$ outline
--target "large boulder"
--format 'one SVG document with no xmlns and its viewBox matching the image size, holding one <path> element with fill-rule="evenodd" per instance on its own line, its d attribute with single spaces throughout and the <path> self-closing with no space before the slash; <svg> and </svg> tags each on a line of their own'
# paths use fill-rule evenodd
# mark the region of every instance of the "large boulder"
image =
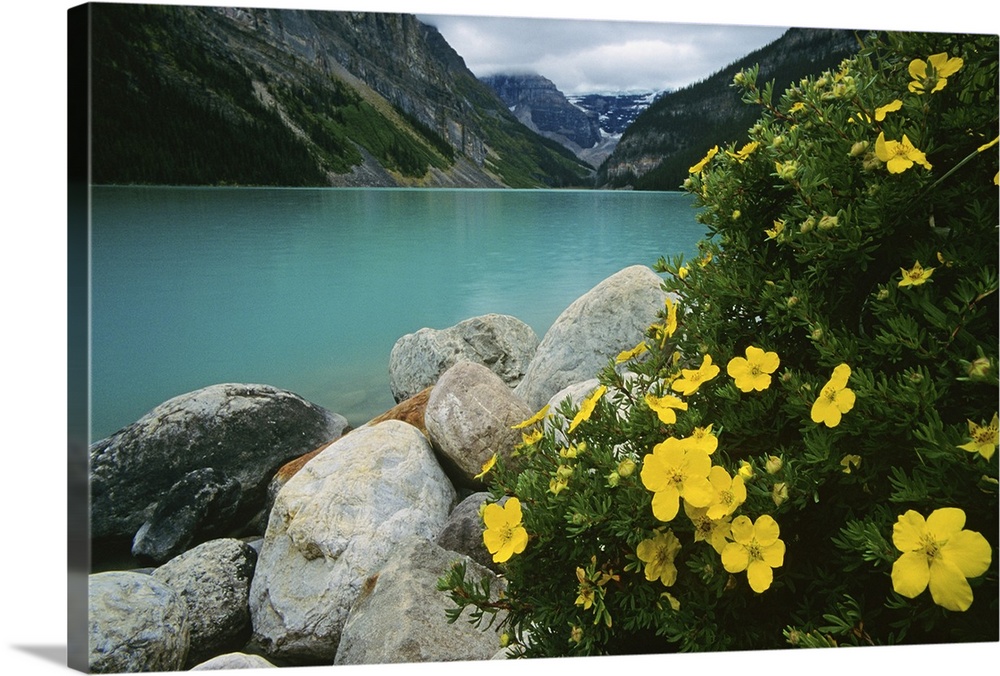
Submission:
<svg viewBox="0 0 1000 676">
<path fill-rule="evenodd" d="M 414 536 L 430 539 L 439 534 L 455 501 L 455 490 L 438 463 L 426 437 L 410 424 L 392 420 L 355 430 L 323 450 L 289 479 L 276 496 L 251 588 L 250 601 L 254 645 L 279 662 L 304 665 L 332 663 L 349 610 L 367 578 L 378 571 L 400 543 Z"/>
<path fill-rule="evenodd" d="M 153 516 L 160 500 L 194 471 L 212 467 L 217 473 L 204 476 L 214 482 L 235 480 L 240 486 L 239 508 L 225 524 L 216 524 L 216 531 L 237 526 L 263 507 L 268 481 L 279 466 L 341 435 L 348 424 L 345 418 L 315 405 L 290 392 L 265 385 L 239 384 L 217 384 L 167 400 L 131 425 L 90 446 L 91 484 L 91 532 L 93 538 L 130 538 Z"/>
<path fill-rule="evenodd" d="M 276 668 L 276 666 L 261 656 L 239 652 L 234 652 L 217 656 L 198 664 L 190 669 L 190 671 L 203 670 L 257 669 L 268 668 Z"/>
<path fill-rule="evenodd" d="M 398 339 L 391 351 L 389 364 L 390 388 L 397 402 L 410 398 L 429 386 L 433 386 L 444 372 L 459 361 L 469 361 L 487 366 L 512 388 L 519 383 L 539 343 L 537 335 L 527 324 L 511 316 L 499 314 L 490 314 L 468 319 L 446 329 L 423 328 Z"/>
<path fill-rule="evenodd" d="M 193 666 L 213 656 L 241 649 L 250 637 L 249 588 L 258 554 L 247 544 L 235 539 L 217 539 L 202 544 L 172 559 L 154 571 L 151 576 L 176 591 L 187 605 L 190 630 L 190 647 L 186 665 Z"/>
<path fill-rule="evenodd" d="M 192 542 L 200 538 L 210 538 L 225 531 L 239 507 L 242 492 L 239 482 L 214 468 L 210 467 L 193 470 L 172 486 L 158 502 L 149 519 L 139 529 L 133 539 L 131 554 L 144 563 L 160 564 L 186 551 Z"/>
<path fill-rule="evenodd" d="M 487 660 L 495 654 L 500 643 L 497 622 L 490 628 L 478 628 L 468 621 L 469 610 L 454 623 L 449 623 L 446 611 L 454 606 L 448 596 L 437 589 L 437 580 L 446 574 L 456 561 L 465 561 L 467 579 L 478 585 L 482 579 L 489 579 L 494 601 L 503 585 L 497 576 L 469 559 L 424 540 L 415 538 L 399 546 L 379 572 L 368 580 L 362 593 L 352 608 L 343 630 L 335 664 L 342 665 Z"/>
<path fill-rule="evenodd" d="M 189 649 L 189 623 L 187 606 L 179 594 L 166 584 L 146 574 L 126 571 L 115 571 L 92 574 L 88 580 L 89 597 L 88 610 L 89 670 L 94 673 L 112 673 L 180 670 L 184 667 Z"/>
<path fill-rule="evenodd" d="M 491 501 L 491 493 L 484 491 L 471 494 L 465 498 L 454 508 L 441 532 L 434 543 L 445 549 L 468 557 L 485 567 L 499 572 L 498 564 L 494 563 L 483 539 L 484 527 L 481 511 L 486 504 Z"/>
<path fill-rule="evenodd" d="M 497 375 L 484 366 L 471 362 L 460 362 L 451 367 L 440 379 L 430 395 L 425 413 L 425 424 L 435 449 L 440 453 L 443 465 L 457 485 L 479 489 L 483 484 L 474 477 L 480 473 L 484 463 L 495 454 L 508 459 L 521 439 L 521 432 L 511 427 L 530 417 L 533 411 L 511 391 Z"/>
<path fill-rule="evenodd" d="M 667 295 L 662 286 L 662 279 L 647 266 L 636 265 L 624 269 L 601 282 L 566 308 L 547 331 L 515 392 L 534 410 L 541 408 L 553 395 L 569 385 L 592 378 L 616 355 L 635 346 L 644 339 L 647 329 L 657 321 L 657 314 L 664 306 Z"/>
</svg>

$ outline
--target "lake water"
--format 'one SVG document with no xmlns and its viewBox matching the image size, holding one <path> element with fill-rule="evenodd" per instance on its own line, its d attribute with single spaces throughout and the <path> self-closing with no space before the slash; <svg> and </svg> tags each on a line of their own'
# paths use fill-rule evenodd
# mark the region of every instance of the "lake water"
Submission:
<svg viewBox="0 0 1000 676">
<path fill-rule="evenodd" d="M 692 198 L 680 193 L 581 191 L 181 188 L 94 187 L 91 244 L 91 440 L 103 438 L 173 396 L 220 382 L 263 383 L 290 390 L 344 416 L 356 426 L 395 405 L 389 389 L 388 358 L 396 339 L 423 327 L 446 328 L 466 318 L 494 312 L 512 315 L 529 324 L 541 338 L 559 314 L 578 297 L 616 271 L 633 264 L 652 265 L 660 255 L 693 254 L 705 228 L 695 222 Z"/>
</svg>

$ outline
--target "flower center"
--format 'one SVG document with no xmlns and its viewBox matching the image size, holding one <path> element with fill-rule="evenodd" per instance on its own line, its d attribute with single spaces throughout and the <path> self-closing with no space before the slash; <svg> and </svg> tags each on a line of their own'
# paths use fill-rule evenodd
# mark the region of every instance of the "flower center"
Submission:
<svg viewBox="0 0 1000 676">
<path fill-rule="evenodd" d="M 750 542 L 746 547 L 751 561 L 756 561 L 763 560 L 762 548 L 760 544 L 755 539 Z"/>
<path fill-rule="evenodd" d="M 937 558 L 939 558 L 941 546 L 945 543 L 939 543 L 929 534 L 924 534 L 921 541 L 923 551 L 927 558 L 928 564 L 929 565 Z"/>
</svg>

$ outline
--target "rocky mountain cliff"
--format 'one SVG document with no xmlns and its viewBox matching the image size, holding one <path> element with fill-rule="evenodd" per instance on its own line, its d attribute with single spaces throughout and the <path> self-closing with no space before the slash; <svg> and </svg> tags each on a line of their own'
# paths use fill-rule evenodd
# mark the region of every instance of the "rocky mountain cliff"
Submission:
<svg viewBox="0 0 1000 676">
<path fill-rule="evenodd" d="M 538 74 L 498 74 L 479 78 L 497 93 L 517 119 L 533 130 L 577 152 L 582 149 L 592 147 L 601 141 L 601 131 L 597 117 L 572 104 L 553 82 Z"/>
<path fill-rule="evenodd" d="M 95 183 L 298 185 L 553 187 L 589 185 L 593 172 L 562 146 L 538 135 L 519 123 L 490 89 L 478 81 L 436 29 L 404 14 L 108 4 L 91 4 L 93 72 L 93 179 Z"/>
<path fill-rule="evenodd" d="M 758 63 L 760 67 L 759 82 L 775 81 L 775 92 L 781 92 L 789 85 L 807 75 L 816 74 L 834 66 L 857 50 L 858 41 L 853 31 L 792 28 L 773 43 L 750 54 L 699 83 L 662 95 L 640 115 L 626 131 L 612 153 L 598 169 L 598 187 L 661 190 L 678 190 L 688 174 L 688 168 L 695 164 L 712 145 L 738 141 L 759 116 L 759 109 L 741 103 L 741 92 L 731 86 L 734 74 Z"/>
<path fill-rule="evenodd" d="M 596 167 L 611 153 L 624 130 L 653 99 L 652 94 L 592 94 L 568 97 L 561 92 L 554 83 L 541 75 L 529 73 L 522 74 L 504 73 L 481 77 L 480 80 L 492 88 L 518 120 L 533 130 L 561 144 L 572 151 L 581 159 Z"/>
</svg>

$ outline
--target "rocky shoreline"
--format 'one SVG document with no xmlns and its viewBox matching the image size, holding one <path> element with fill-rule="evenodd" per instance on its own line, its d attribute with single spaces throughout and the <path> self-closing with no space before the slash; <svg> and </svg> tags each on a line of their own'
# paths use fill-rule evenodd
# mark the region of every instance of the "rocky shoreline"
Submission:
<svg viewBox="0 0 1000 676">
<path fill-rule="evenodd" d="M 91 533 L 93 550 L 106 560 L 135 558 L 144 568 L 95 572 L 89 576 L 89 666 L 94 673 L 477 660 L 505 657 L 496 628 L 481 630 L 464 621 L 446 622 L 447 597 L 436 589 L 437 580 L 459 559 L 473 578 L 492 577 L 498 590 L 503 579 L 482 543 L 479 509 L 489 496 L 477 474 L 492 454 L 509 455 L 521 439 L 513 427 L 545 404 L 585 396 L 596 384 L 595 375 L 615 355 L 640 343 L 667 297 L 659 277 L 646 266 L 631 266 L 606 279 L 567 307 L 540 341 L 524 322 L 505 315 L 474 317 L 446 330 L 423 329 L 398 339 L 390 358 L 390 379 L 397 406 L 353 431 L 344 418 L 286 391 L 258 384 L 219 384 L 176 397 L 90 448 Z"/>
</svg>

